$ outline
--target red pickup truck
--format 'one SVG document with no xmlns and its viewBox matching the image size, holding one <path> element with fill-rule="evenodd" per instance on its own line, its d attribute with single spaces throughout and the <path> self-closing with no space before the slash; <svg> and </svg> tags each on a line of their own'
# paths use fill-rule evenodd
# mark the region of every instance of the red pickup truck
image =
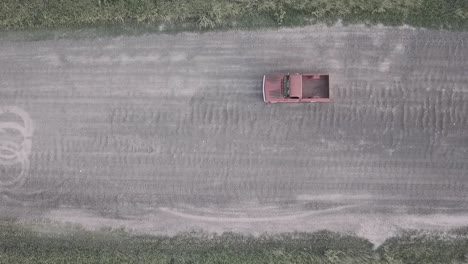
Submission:
<svg viewBox="0 0 468 264">
<path fill-rule="evenodd" d="M 329 83 L 329 74 L 268 74 L 263 76 L 263 93 L 264 101 L 268 103 L 285 102 L 330 102 Z"/>
</svg>

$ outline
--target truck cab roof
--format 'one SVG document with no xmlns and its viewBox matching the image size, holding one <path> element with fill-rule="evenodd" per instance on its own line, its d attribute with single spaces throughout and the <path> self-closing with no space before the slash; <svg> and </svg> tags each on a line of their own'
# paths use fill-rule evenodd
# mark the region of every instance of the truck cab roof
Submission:
<svg viewBox="0 0 468 264">
<path fill-rule="evenodd" d="M 292 74 L 294 75 L 289 75 L 289 97 L 292 98 L 302 98 L 302 75 L 298 74 Z"/>
</svg>

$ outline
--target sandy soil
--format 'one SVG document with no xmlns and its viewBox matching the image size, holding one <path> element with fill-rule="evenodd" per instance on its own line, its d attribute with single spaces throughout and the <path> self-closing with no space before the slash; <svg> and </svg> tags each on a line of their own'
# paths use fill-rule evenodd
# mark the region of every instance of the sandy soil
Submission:
<svg viewBox="0 0 468 264">
<path fill-rule="evenodd" d="M 0 114 L 0 205 L 2 215 L 76 222 L 88 227 L 107 225 L 122 225 L 146 232 L 166 233 L 201 228 L 211 231 L 243 231 L 247 232 L 308 231 L 324 228 L 356 232 L 377 242 L 400 227 L 443 228 L 467 224 L 468 207 L 468 33 L 378 27 L 311 26 L 306 28 L 243 32 L 192 33 L 130 37 L 31 41 L 14 41 L 0 39 L 0 105 L 4 110 Z M 332 103 L 264 105 L 261 90 L 262 74 L 276 72 L 330 73 Z M 27 140 L 13 130 L 25 127 L 29 117 L 34 125 L 34 133 Z M 22 142 L 31 144 L 27 152 Z"/>
</svg>

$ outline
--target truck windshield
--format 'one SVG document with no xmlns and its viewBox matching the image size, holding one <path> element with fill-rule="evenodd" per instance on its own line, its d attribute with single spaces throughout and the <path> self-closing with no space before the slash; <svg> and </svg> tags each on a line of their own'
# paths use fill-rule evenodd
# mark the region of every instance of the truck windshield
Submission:
<svg viewBox="0 0 468 264">
<path fill-rule="evenodd" d="M 287 75 L 283 78 L 282 85 L 282 93 L 283 97 L 289 97 L 289 75 Z"/>
</svg>

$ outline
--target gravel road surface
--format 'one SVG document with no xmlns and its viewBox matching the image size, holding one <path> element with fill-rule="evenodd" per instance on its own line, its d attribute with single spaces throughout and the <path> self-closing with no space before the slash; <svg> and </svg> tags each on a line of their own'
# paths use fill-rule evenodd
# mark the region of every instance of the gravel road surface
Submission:
<svg viewBox="0 0 468 264">
<path fill-rule="evenodd" d="M 468 33 L 380 27 L 311 26 L 297 29 L 192 33 L 32 41 L 14 41 L 0 38 L 0 213 L 4 216 L 78 223 L 86 227 L 121 226 L 151 233 L 168 233 L 196 229 L 215 231 L 265 232 L 310 231 L 323 228 L 355 232 L 377 242 L 399 228 L 425 227 L 444 228 L 466 225 L 468 221 Z M 332 102 L 311 104 L 264 104 L 261 87 L 263 74 L 277 72 L 330 73 Z"/>
</svg>

